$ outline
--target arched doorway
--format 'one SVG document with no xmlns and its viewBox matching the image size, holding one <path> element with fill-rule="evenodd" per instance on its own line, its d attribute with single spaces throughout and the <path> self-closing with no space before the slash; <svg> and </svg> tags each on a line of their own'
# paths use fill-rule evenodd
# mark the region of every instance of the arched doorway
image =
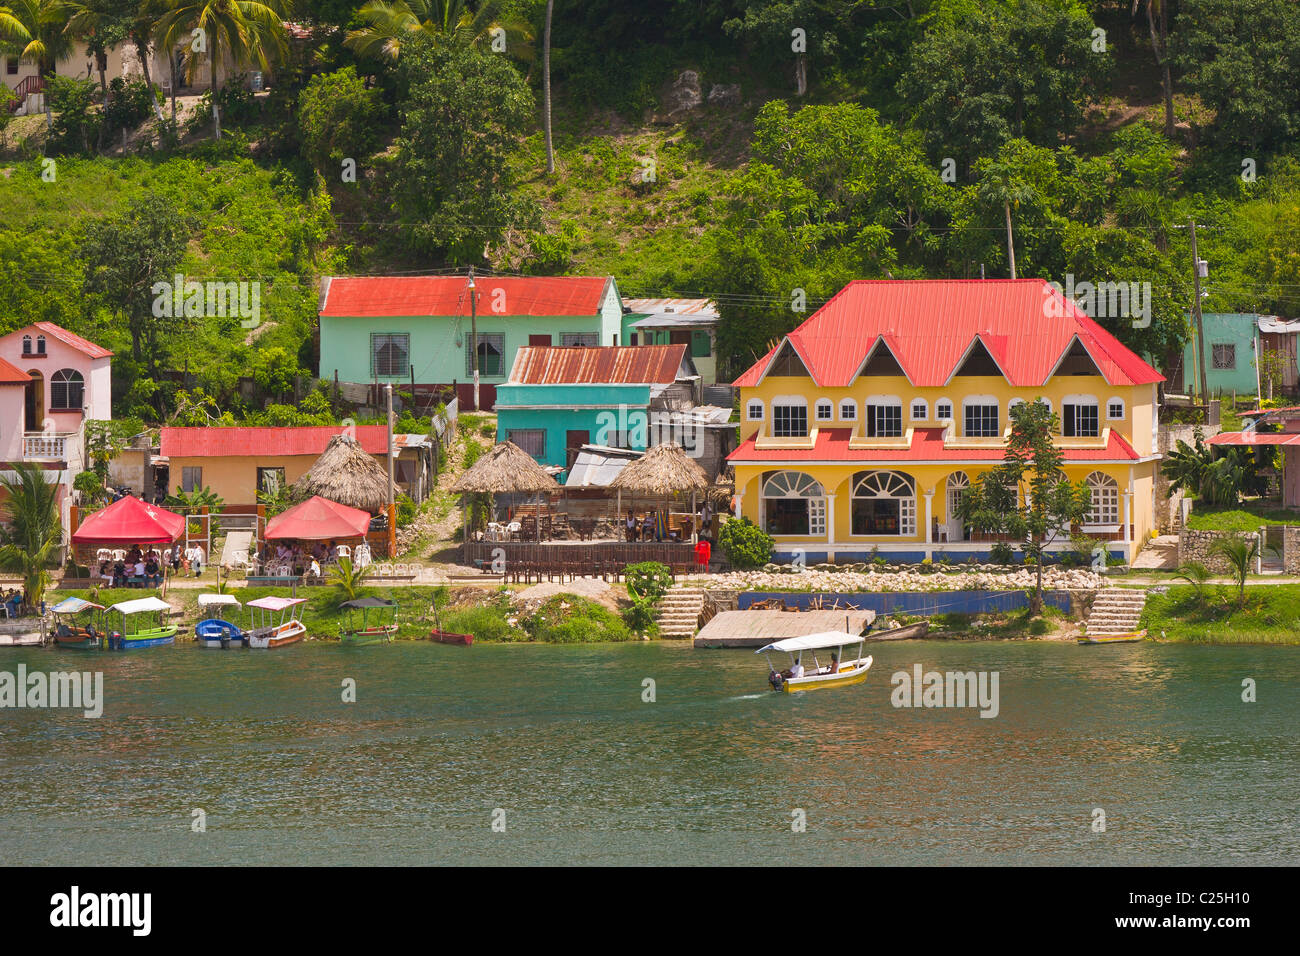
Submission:
<svg viewBox="0 0 1300 956">
<path fill-rule="evenodd" d="M 31 380 L 25 387 L 25 416 L 24 427 L 27 432 L 41 431 L 45 408 L 45 384 L 42 374 L 36 370 L 31 370 L 30 375 Z"/>
<path fill-rule="evenodd" d="M 822 535 L 826 533 L 826 511 L 825 494 L 821 484 L 806 473 L 791 471 L 780 471 L 767 475 L 762 486 L 762 497 L 764 525 L 768 533 L 777 536 Z"/>
<path fill-rule="evenodd" d="M 963 471 L 955 471 L 947 477 L 945 489 L 946 541 L 961 541 L 968 540 L 968 531 L 958 513 L 958 509 L 963 498 L 970 488 L 970 477 Z"/>
<path fill-rule="evenodd" d="M 882 470 L 856 473 L 852 484 L 851 519 L 851 534 L 863 536 L 913 536 L 916 532 L 916 495 L 914 479 L 902 472 Z"/>
</svg>

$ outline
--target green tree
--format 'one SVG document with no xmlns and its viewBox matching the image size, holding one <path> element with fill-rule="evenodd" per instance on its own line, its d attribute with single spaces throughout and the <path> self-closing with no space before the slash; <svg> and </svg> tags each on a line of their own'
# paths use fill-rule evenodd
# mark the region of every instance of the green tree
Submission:
<svg viewBox="0 0 1300 956">
<path fill-rule="evenodd" d="M 18 49 L 20 58 L 37 62 L 39 75 L 47 80 L 57 73 L 57 63 L 73 50 L 72 38 L 65 29 L 67 21 L 63 8 L 64 0 L 9 0 L 0 7 L 0 40 Z M 48 128 L 53 128 L 52 104 L 47 96 L 45 108 Z"/>
<path fill-rule="evenodd" d="M 220 116 L 216 100 L 219 89 L 218 64 L 224 56 L 237 67 L 255 65 L 265 72 L 274 60 L 286 58 L 288 46 L 284 22 L 292 4 L 287 0 L 178 0 L 159 20 L 154 29 L 166 50 L 174 50 L 182 41 L 190 44 L 190 49 L 205 54 L 209 67 L 213 106 L 214 135 L 219 140 L 221 135 Z"/>
<path fill-rule="evenodd" d="M 500 240 L 508 228 L 535 226 L 535 207 L 515 190 L 511 161 L 519 148 L 518 135 L 534 113 L 532 91 L 506 59 L 468 47 L 451 47 L 418 38 L 405 45 L 401 68 L 409 84 L 409 95 L 404 105 L 393 173 L 393 209 L 406 228 L 406 240 L 417 252 L 441 254 L 454 261 L 480 261 L 487 245 Z"/>
<path fill-rule="evenodd" d="M 92 463 L 92 469 L 102 485 L 107 481 L 110 463 L 124 451 L 132 438 L 144 431 L 143 422 L 135 418 L 121 418 L 110 420 L 91 420 L 86 422 L 84 429 L 86 452 Z"/>
<path fill-rule="evenodd" d="M 120 215 L 93 221 L 87 226 L 78 253 L 85 266 L 84 289 L 87 294 L 95 297 L 115 315 L 125 320 L 131 338 L 133 359 L 145 367 L 150 378 L 157 380 L 164 356 L 162 334 L 168 327 L 168 320 L 155 314 L 155 282 L 172 281 L 173 271 L 183 256 L 189 239 L 188 224 L 172 203 L 161 195 L 150 195 L 132 202 Z"/>
<path fill-rule="evenodd" d="M 17 463 L 12 466 L 12 474 L 0 475 L 0 488 L 4 493 L 0 502 L 0 567 L 16 571 L 22 576 L 25 600 L 29 607 L 40 605 L 49 582 L 49 568 L 56 558 L 62 539 L 62 531 L 57 503 L 58 485 L 46 482 L 44 469 L 32 463 Z"/>
<path fill-rule="evenodd" d="M 1260 545 L 1258 536 L 1253 534 L 1246 536 L 1235 535 L 1215 539 L 1208 552 L 1213 556 L 1221 557 L 1227 565 L 1238 589 L 1237 605 L 1244 608 L 1246 597 L 1246 582 L 1260 553 Z"/>
<path fill-rule="evenodd" d="M 352 158 L 358 162 L 373 152 L 377 141 L 379 121 L 382 113 L 377 91 L 367 89 L 353 67 L 349 66 L 333 73 L 315 75 L 299 95 L 298 115 L 301 132 L 303 156 L 319 170 L 337 175 L 344 158 Z"/>
<path fill-rule="evenodd" d="M 336 595 L 340 603 L 346 600 L 353 600 L 362 595 L 364 583 L 370 573 L 372 566 L 355 567 L 350 559 L 346 557 L 340 557 L 335 565 L 328 568 L 327 574 L 332 580 Z"/>
<path fill-rule="evenodd" d="M 475 11 L 463 0 L 372 0 L 360 8 L 358 14 L 366 25 L 349 33 L 345 44 L 360 56 L 396 62 L 406 47 L 415 37 L 423 36 L 450 46 L 471 47 L 491 47 L 494 29 L 503 31 L 506 52 L 520 59 L 531 59 L 531 32 L 524 21 L 502 16 L 504 4 L 498 0 L 484 0 Z"/>
<path fill-rule="evenodd" d="M 1018 403 L 1010 409 L 1010 431 L 1002 463 L 979 476 L 960 502 L 958 512 L 964 521 L 980 532 L 1003 534 L 1018 542 L 1026 557 L 1036 565 L 1036 585 L 1031 600 L 1031 614 L 1039 614 L 1042 608 L 1042 572 L 1045 549 L 1061 536 L 1068 540 L 1073 524 L 1082 523 L 1091 507 L 1091 495 L 1085 482 L 1070 483 L 1061 471 L 1065 455 L 1054 439 L 1060 432 L 1059 417 L 1040 398 L 1032 403 Z"/>
</svg>

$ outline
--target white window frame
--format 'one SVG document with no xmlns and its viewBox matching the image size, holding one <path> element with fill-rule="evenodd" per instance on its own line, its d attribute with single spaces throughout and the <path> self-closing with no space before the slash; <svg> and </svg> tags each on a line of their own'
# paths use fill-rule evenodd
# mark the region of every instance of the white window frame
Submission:
<svg viewBox="0 0 1300 956">
<path fill-rule="evenodd" d="M 1088 530 L 1118 530 L 1121 526 L 1119 481 L 1101 471 L 1092 471 L 1085 479 L 1089 489 L 1091 498 L 1089 510 L 1085 516 L 1084 528 Z"/>
<path fill-rule="evenodd" d="M 839 417 L 841 421 L 850 421 L 854 422 L 858 421 L 858 408 L 856 400 L 851 399 L 845 399 L 840 401 L 838 408 Z M 845 414 L 845 409 L 849 409 L 849 415 Z"/>
<path fill-rule="evenodd" d="M 749 399 L 746 404 L 746 421 L 762 421 L 764 417 L 764 404 L 762 400 L 756 399 Z"/>
<path fill-rule="evenodd" d="M 808 511 L 808 537 L 826 535 L 826 500 L 823 484 L 810 474 L 793 469 L 784 469 L 773 473 L 763 480 L 760 487 L 760 494 L 764 504 L 763 518 L 765 527 L 767 522 L 766 501 L 774 499 L 790 499 L 807 501 Z M 803 490 L 815 492 L 811 494 L 795 493 Z M 775 489 L 778 494 L 770 494 Z"/>
<path fill-rule="evenodd" d="M 947 422 L 953 421 L 954 411 L 955 406 L 951 399 L 947 398 L 940 398 L 935 401 L 935 417 L 936 421 Z M 949 414 L 945 418 L 941 413 L 941 407 L 946 404 Z"/>
<path fill-rule="evenodd" d="M 1102 410 L 1096 396 L 1091 394 L 1073 394 L 1062 397 L 1061 433 L 1062 437 L 1099 437 L 1102 430 Z M 1096 408 L 1097 431 L 1095 435 L 1081 435 L 1077 433 L 1077 421 L 1076 425 L 1076 434 L 1072 436 L 1066 436 L 1066 422 L 1064 409 L 1068 405 L 1077 408 L 1081 406 L 1092 406 Z"/>
<path fill-rule="evenodd" d="M 852 524 L 852 501 L 868 499 L 892 500 L 899 502 L 899 529 L 896 535 L 878 534 L 860 534 L 850 531 L 852 537 L 888 537 L 907 538 L 916 536 L 916 523 L 917 503 L 915 478 L 903 472 L 891 469 L 875 469 L 858 473 L 853 476 L 850 493 L 850 520 Z M 910 491 L 911 495 L 887 494 L 883 492 L 900 485 Z M 869 490 L 875 493 L 863 494 L 863 490 Z"/>
<path fill-rule="evenodd" d="M 829 399 L 821 398 L 815 402 L 815 407 L 814 421 L 818 423 L 833 421 L 834 409 L 834 405 Z"/>
<path fill-rule="evenodd" d="M 1005 423 L 1001 420 L 1002 412 L 1001 403 L 995 395 L 971 395 L 963 398 L 962 406 L 963 416 L 961 423 L 961 433 L 963 437 L 997 437 L 1001 435 L 1005 427 Z M 969 407 L 994 408 L 999 418 L 995 432 L 990 435 L 970 435 L 967 428 L 967 411 Z"/>
<path fill-rule="evenodd" d="M 927 400 L 920 398 L 914 398 L 909 405 L 909 415 L 910 421 L 916 422 L 929 420 L 929 406 Z M 919 406 L 921 414 L 916 414 Z"/>
<path fill-rule="evenodd" d="M 1106 400 L 1106 421 L 1121 421 L 1125 419 L 1126 415 L 1126 403 L 1122 398 L 1116 397 L 1111 397 Z M 1112 414 L 1112 410 L 1114 406 L 1119 406 L 1119 415 Z"/>
<path fill-rule="evenodd" d="M 868 395 L 864 401 L 863 434 L 872 437 L 884 438 L 895 437 L 901 437 L 905 431 L 902 399 L 896 395 Z M 878 435 L 870 436 L 870 432 L 873 425 L 878 426 L 878 422 L 874 422 L 870 416 L 870 410 L 873 406 L 883 408 L 896 408 L 898 411 L 899 435 Z"/>
<path fill-rule="evenodd" d="M 813 425 L 808 416 L 808 402 L 803 396 L 777 396 L 771 400 L 771 431 L 773 437 L 800 438 L 807 436 Z M 776 431 L 777 423 L 777 408 L 802 408 L 804 412 L 805 430 L 803 434 L 777 435 Z"/>
</svg>

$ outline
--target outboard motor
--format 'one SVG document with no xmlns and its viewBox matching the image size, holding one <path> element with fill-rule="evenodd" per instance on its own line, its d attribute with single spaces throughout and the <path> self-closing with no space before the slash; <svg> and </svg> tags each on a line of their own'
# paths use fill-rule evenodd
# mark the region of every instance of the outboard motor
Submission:
<svg viewBox="0 0 1300 956">
<path fill-rule="evenodd" d="M 782 675 L 774 670 L 769 672 L 769 681 L 774 691 L 781 691 L 783 684 L 783 679 Z"/>
</svg>

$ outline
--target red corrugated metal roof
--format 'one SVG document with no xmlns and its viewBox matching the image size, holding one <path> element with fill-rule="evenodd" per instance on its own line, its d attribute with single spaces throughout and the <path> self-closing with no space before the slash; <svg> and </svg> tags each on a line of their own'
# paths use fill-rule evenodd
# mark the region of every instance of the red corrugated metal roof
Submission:
<svg viewBox="0 0 1300 956">
<path fill-rule="evenodd" d="M 853 448 L 849 446 L 852 429 L 819 429 L 813 448 L 756 448 L 752 438 L 745 440 L 727 459 L 733 462 L 848 462 L 865 461 L 886 463 L 891 462 L 1001 462 L 1004 457 L 1004 449 L 1000 447 L 965 448 L 944 446 L 942 428 L 920 428 L 914 430 L 910 446 L 906 448 Z M 1133 461 L 1140 457 L 1128 442 L 1117 432 L 1112 430 L 1105 448 L 1064 448 L 1065 460 L 1069 462 L 1098 461 Z"/>
<path fill-rule="evenodd" d="M 671 345 L 583 347 L 519 347 L 507 384 L 670 384 L 675 381 L 685 355 L 686 346 L 682 344 Z"/>
<path fill-rule="evenodd" d="M 1206 444 L 1216 446 L 1249 446 L 1284 445 L 1300 445 L 1300 433 L 1258 433 L 1251 431 L 1243 432 L 1221 433 L 1207 439 Z"/>
<path fill-rule="evenodd" d="M 93 358 L 100 358 L 111 357 L 114 353 L 71 332 L 51 322 L 45 321 L 34 322 L 34 327 L 42 332 L 55 338 L 67 345 Z"/>
<path fill-rule="evenodd" d="M 317 456 L 323 452 L 330 438 L 344 431 L 342 426 L 307 426 L 303 427 L 164 427 L 160 429 L 160 454 L 166 458 L 189 457 L 234 457 L 257 456 L 261 457 L 310 455 Z M 387 452 L 387 430 L 385 426 L 357 426 L 354 430 L 355 437 L 367 453 L 378 455 Z"/>
<path fill-rule="evenodd" d="M 470 316 L 470 302 L 466 276 L 428 276 L 424 277 L 337 277 L 330 279 L 320 311 L 321 316 L 350 317 L 413 316 Z M 546 277 L 514 278 L 475 277 L 478 315 L 591 316 L 597 314 L 607 286 L 612 278 L 599 277 Z"/>
<path fill-rule="evenodd" d="M 0 359 L 0 385 L 27 385 L 31 380 L 29 375 L 7 361 Z"/>
<path fill-rule="evenodd" d="M 950 378 L 978 336 L 1013 386 L 1034 387 L 1045 383 L 1076 335 L 1111 385 L 1149 384 L 1165 380 L 1161 375 L 1042 279 L 1012 280 L 858 280 L 850 283 L 787 337 L 821 387 L 847 387 L 878 339 L 883 338 L 915 387 L 940 387 Z M 735 381 L 736 386 L 755 386 L 776 350 L 772 351 Z"/>
</svg>

